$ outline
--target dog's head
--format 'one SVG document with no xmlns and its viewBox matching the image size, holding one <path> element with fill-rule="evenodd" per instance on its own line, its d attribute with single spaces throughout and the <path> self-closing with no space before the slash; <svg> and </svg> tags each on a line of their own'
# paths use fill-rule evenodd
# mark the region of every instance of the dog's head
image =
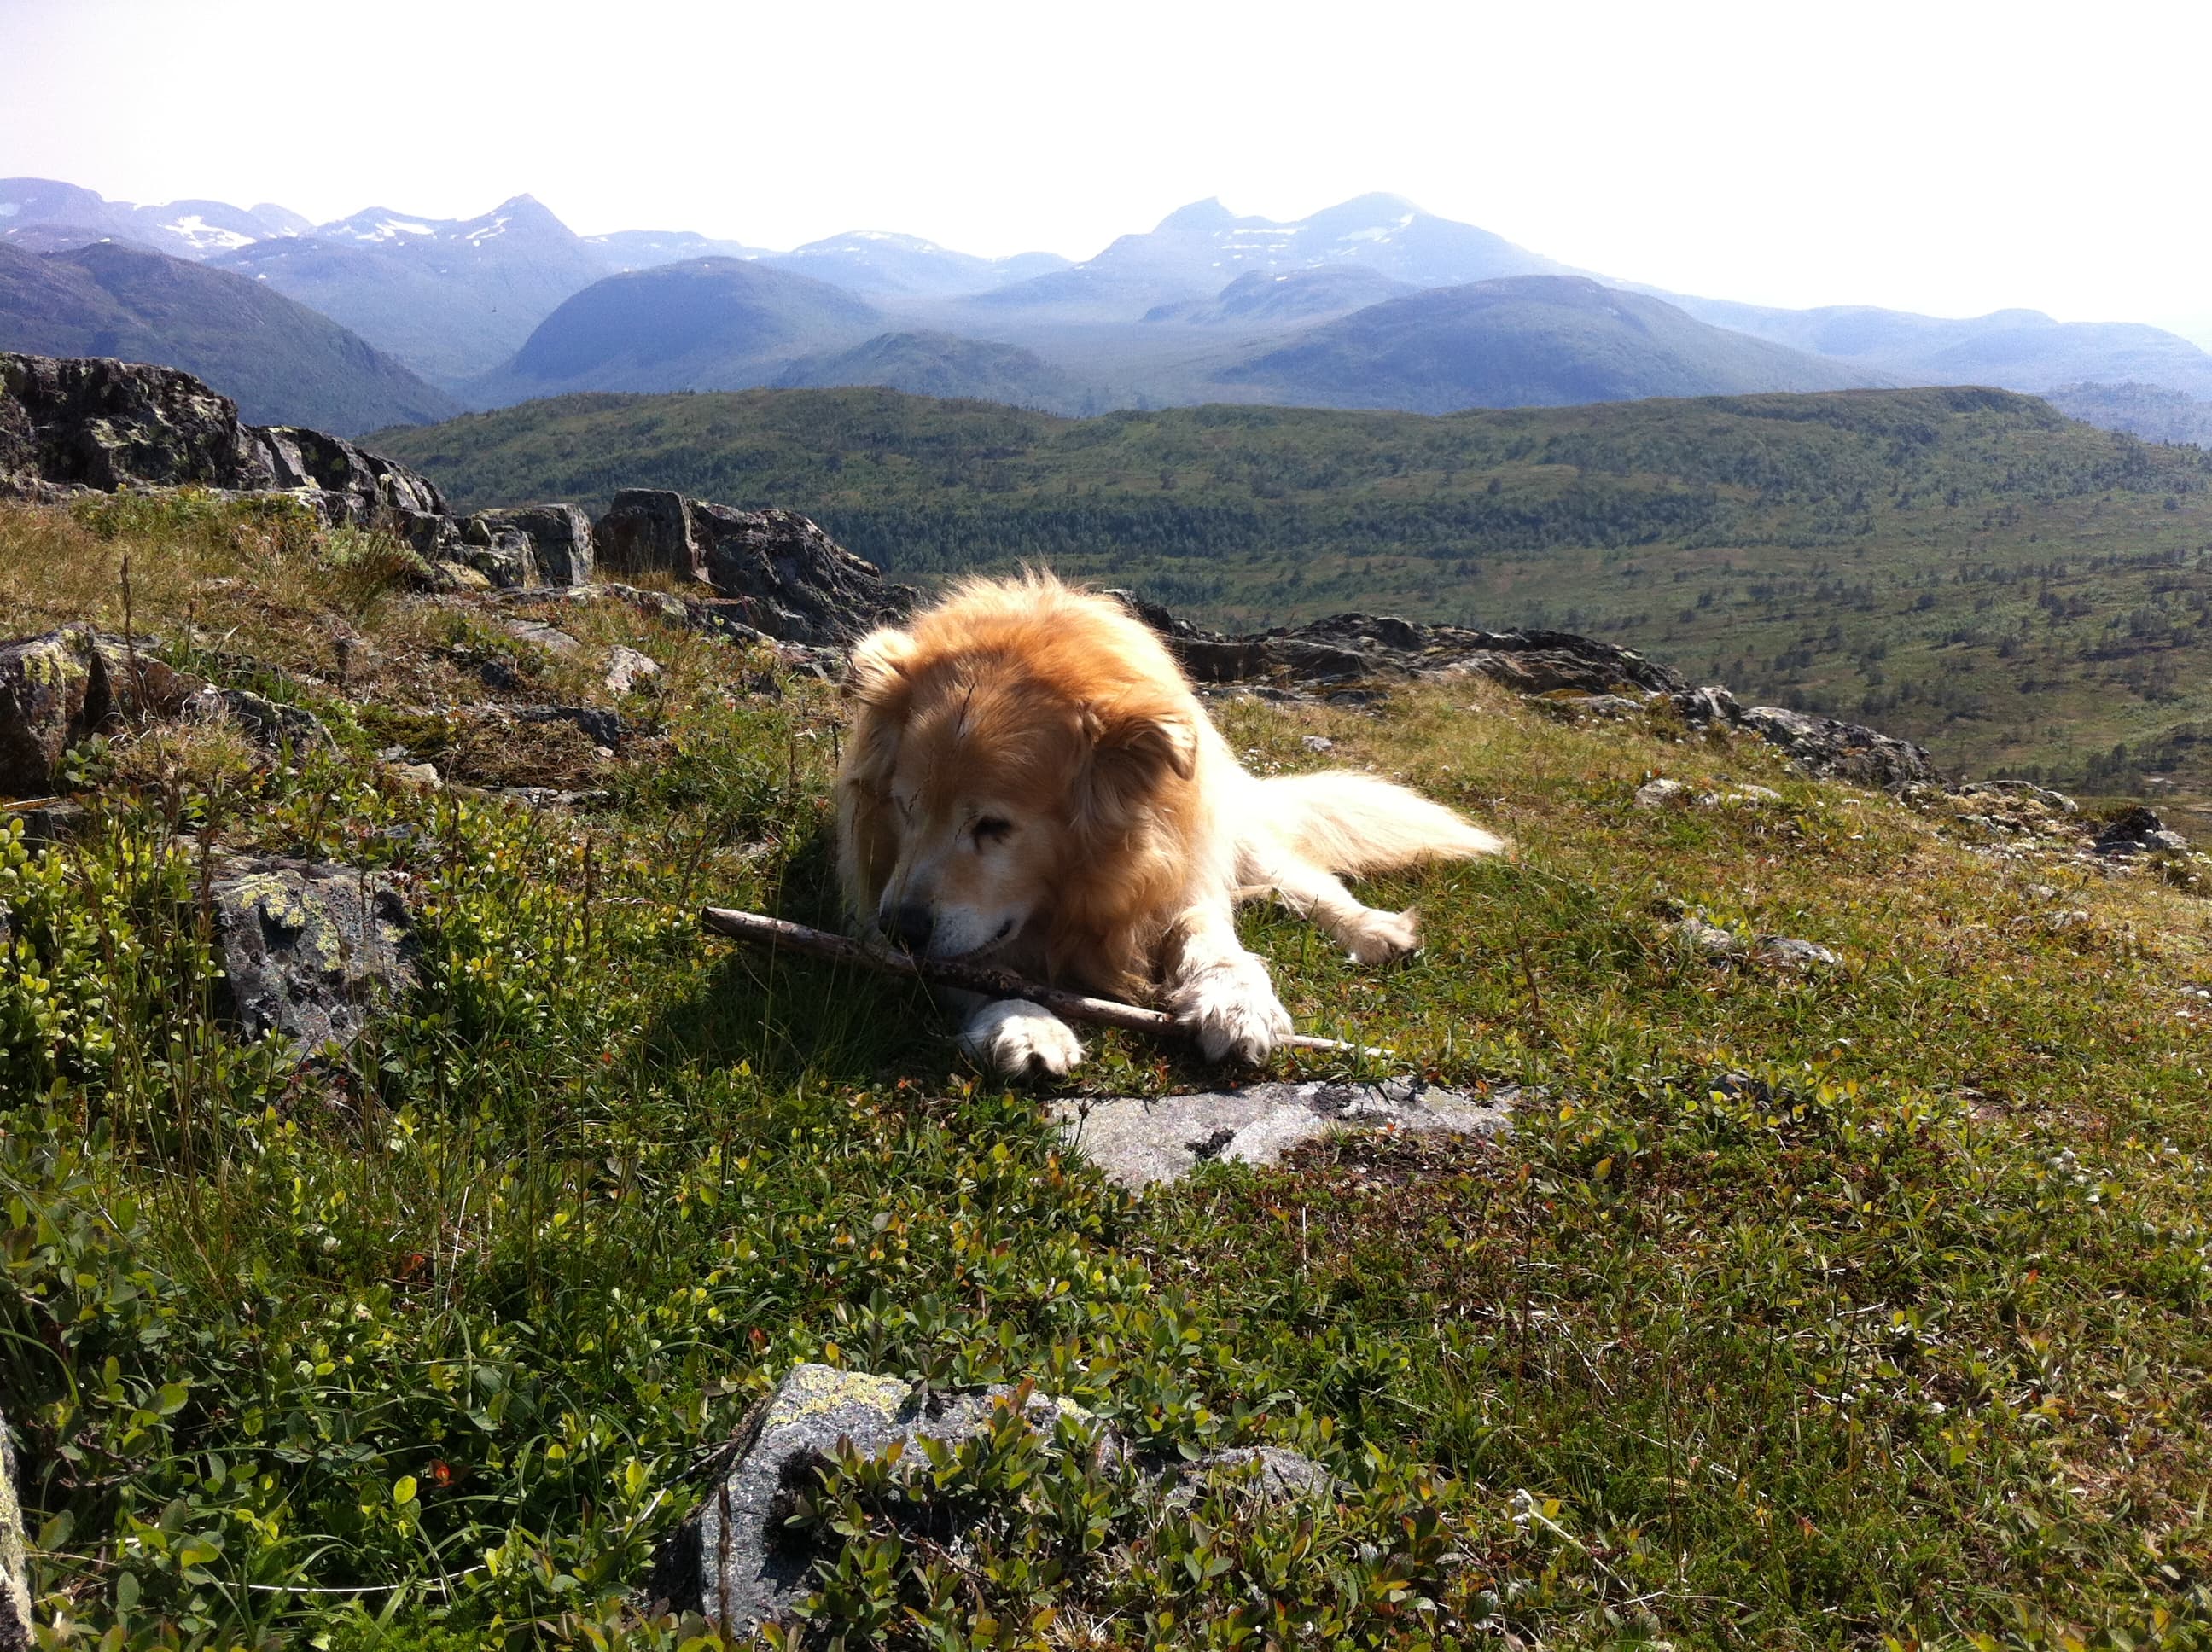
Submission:
<svg viewBox="0 0 2212 1652">
<path fill-rule="evenodd" d="M 1034 580 L 1012 585 L 972 586 L 906 630 L 878 630 L 855 648 L 847 681 L 855 714 L 840 781 L 840 855 L 855 915 L 915 951 L 945 959 L 987 956 L 1019 935 L 1095 920 L 1101 878 L 1126 879 L 1131 841 L 1170 809 L 1169 794 L 1194 774 L 1199 750 L 1198 710 L 1164 650 L 1109 601 Z"/>
</svg>

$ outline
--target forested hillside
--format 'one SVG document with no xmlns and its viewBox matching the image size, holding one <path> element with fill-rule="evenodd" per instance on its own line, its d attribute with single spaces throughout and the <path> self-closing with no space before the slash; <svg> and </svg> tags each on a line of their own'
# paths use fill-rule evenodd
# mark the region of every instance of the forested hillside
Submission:
<svg viewBox="0 0 2212 1652">
<path fill-rule="evenodd" d="M 1072 421 L 979 403 L 939 403 L 872 390 L 563 398 L 386 434 L 378 442 L 473 504 L 544 497 L 603 502 L 618 485 L 661 485 L 732 502 L 805 509 L 854 549 L 911 578 L 1041 560 L 1074 574 L 1136 586 L 1194 615 L 1265 624 L 1359 607 L 1482 625 L 1553 624 L 1613 637 L 1765 698 L 1878 720 L 1929 742 L 1946 762 L 2118 790 L 2167 773 L 2197 785 L 2212 775 L 2212 457 L 2070 422 L 2040 400 L 2000 392 L 1942 389 L 1660 401 L 1443 416 L 1213 406 Z"/>
</svg>

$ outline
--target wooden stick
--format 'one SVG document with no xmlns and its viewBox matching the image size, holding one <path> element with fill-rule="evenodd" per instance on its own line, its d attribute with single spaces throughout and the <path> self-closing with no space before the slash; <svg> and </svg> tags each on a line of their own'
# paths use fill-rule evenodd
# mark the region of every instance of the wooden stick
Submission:
<svg viewBox="0 0 2212 1652">
<path fill-rule="evenodd" d="M 707 929 L 742 940 L 781 947 L 828 961 L 855 964 L 896 975 L 983 993 L 995 999 L 1019 999 L 1037 1004 L 1066 1020 L 1088 1022 L 1159 1036 L 1188 1034 L 1189 1027 L 1168 1013 L 1030 982 L 1002 969 L 961 960 L 922 958 L 765 915 L 710 906 L 701 908 L 701 921 Z M 1286 1048 L 1388 1058 L 1390 1051 L 1316 1036 L 1292 1034 L 1277 1042 Z"/>
</svg>

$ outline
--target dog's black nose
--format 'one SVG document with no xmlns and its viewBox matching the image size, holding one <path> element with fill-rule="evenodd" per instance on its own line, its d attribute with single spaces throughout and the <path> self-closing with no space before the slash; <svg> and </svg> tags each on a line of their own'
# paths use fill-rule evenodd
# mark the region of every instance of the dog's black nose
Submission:
<svg viewBox="0 0 2212 1652">
<path fill-rule="evenodd" d="M 933 916 L 929 908 L 921 903 L 908 902 L 900 906 L 884 920 L 883 926 L 908 951 L 920 952 L 927 947 L 933 928 Z"/>
</svg>

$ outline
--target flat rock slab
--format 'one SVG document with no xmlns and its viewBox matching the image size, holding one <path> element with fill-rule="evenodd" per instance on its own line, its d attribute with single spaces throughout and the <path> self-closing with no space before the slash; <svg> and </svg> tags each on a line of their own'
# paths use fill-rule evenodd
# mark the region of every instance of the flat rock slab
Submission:
<svg viewBox="0 0 2212 1652">
<path fill-rule="evenodd" d="M 1275 1164 L 1292 1148 L 1340 1131 L 1382 1128 L 1413 1133 L 1494 1137 L 1507 1133 L 1517 1086 L 1503 1086 L 1484 1098 L 1407 1078 L 1373 1084 L 1334 1082 L 1266 1083 L 1236 1090 L 1198 1093 L 1155 1099 L 1132 1097 L 1067 1100 L 1053 1103 L 1051 1114 L 1071 1145 L 1126 1187 L 1139 1188 L 1184 1178 L 1200 1163 L 1219 1160 L 1263 1166 Z"/>
</svg>

